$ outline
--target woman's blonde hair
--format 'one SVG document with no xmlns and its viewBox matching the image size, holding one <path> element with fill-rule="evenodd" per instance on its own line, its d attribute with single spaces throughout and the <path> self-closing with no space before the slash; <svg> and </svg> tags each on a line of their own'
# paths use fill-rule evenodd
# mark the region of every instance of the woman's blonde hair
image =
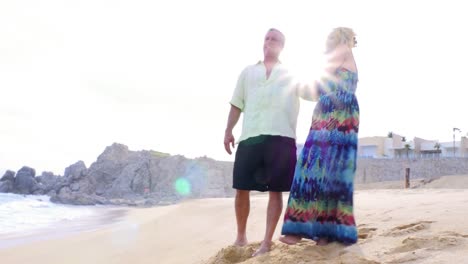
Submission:
<svg viewBox="0 0 468 264">
<path fill-rule="evenodd" d="M 354 32 L 351 28 L 343 27 L 338 27 L 333 29 L 331 33 L 329 34 L 327 39 L 326 48 L 327 52 L 332 50 L 341 44 L 344 44 L 351 48 L 352 48 L 356 45 L 355 38 L 356 34 Z"/>
</svg>

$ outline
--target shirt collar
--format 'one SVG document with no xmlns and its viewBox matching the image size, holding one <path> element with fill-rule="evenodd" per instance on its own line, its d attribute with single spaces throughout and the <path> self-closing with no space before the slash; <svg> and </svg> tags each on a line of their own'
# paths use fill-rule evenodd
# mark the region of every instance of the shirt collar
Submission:
<svg viewBox="0 0 468 264">
<path fill-rule="evenodd" d="M 263 64 L 263 60 L 259 60 L 257 63 L 257 65 Z M 282 63 L 279 59 L 277 63 L 278 64 L 282 64 Z"/>
</svg>

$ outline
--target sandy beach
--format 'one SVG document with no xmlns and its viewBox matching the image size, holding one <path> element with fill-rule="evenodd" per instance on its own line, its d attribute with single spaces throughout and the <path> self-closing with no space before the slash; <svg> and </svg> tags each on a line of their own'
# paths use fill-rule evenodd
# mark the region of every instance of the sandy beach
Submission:
<svg viewBox="0 0 468 264">
<path fill-rule="evenodd" d="M 47 230 L 34 234 L 35 239 L 19 234 L 13 237 L 1 237 L 2 244 L 7 245 L 13 238 L 16 242 L 0 249 L 1 263 L 153 263 L 161 264 L 183 263 L 468 263 L 468 175 L 442 177 L 426 184 L 419 182 L 419 189 L 399 189 L 402 182 L 391 182 L 361 186 L 355 191 L 355 215 L 357 219 L 360 239 L 357 244 L 346 247 L 335 243 L 322 247 L 316 246 L 313 242 L 305 240 L 294 246 L 285 245 L 276 240 L 280 235 L 280 225 L 276 230 L 274 247 L 270 253 L 254 258 L 249 257 L 261 240 L 264 232 L 267 196 L 263 194 L 253 195 L 251 199 L 251 212 L 248 224 L 248 237 L 251 244 L 241 248 L 230 246 L 235 236 L 235 221 L 233 209 L 233 198 L 215 198 L 186 201 L 176 205 L 150 208 L 128 209 L 124 216 L 105 218 L 105 224 L 75 232 L 65 233 L 63 228 Z M 93 223 L 82 223 L 92 227 Z"/>
</svg>

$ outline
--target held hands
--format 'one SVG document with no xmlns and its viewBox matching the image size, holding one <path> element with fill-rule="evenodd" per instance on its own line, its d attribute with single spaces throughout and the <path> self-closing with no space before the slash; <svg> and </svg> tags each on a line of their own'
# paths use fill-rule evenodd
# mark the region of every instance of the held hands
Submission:
<svg viewBox="0 0 468 264">
<path fill-rule="evenodd" d="M 231 147 L 231 145 L 233 149 L 235 148 L 234 143 L 235 145 L 235 139 L 231 131 L 226 130 L 224 138 L 224 145 L 226 152 L 230 155 L 232 154 Z"/>
</svg>

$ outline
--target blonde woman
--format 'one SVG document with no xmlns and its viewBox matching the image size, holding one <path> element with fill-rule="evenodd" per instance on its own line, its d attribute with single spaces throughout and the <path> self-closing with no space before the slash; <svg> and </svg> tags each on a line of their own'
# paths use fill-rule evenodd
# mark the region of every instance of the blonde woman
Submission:
<svg viewBox="0 0 468 264">
<path fill-rule="evenodd" d="M 326 44 L 326 53 L 328 60 L 324 76 L 314 89 L 318 100 L 313 113 L 311 128 L 303 149 L 297 163 L 283 224 L 281 241 L 288 244 L 295 244 L 303 238 L 315 240 L 318 245 L 325 245 L 330 242 L 336 241 L 345 244 L 352 244 L 357 242 L 357 233 L 353 210 L 353 183 L 356 167 L 356 159 L 358 139 L 359 115 L 359 106 L 355 95 L 358 79 L 357 68 L 352 51 L 356 44 L 355 34 L 351 28 L 336 28 L 329 34 Z"/>
</svg>

